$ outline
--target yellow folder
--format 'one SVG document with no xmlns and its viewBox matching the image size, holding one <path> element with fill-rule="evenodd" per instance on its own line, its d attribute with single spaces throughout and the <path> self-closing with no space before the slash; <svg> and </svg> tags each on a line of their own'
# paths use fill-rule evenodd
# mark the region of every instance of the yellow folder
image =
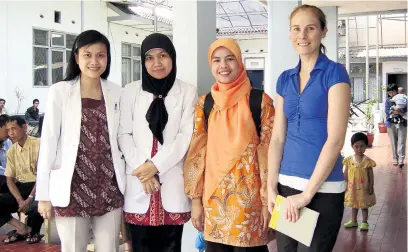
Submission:
<svg viewBox="0 0 408 252">
<path fill-rule="evenodd" d="M 315 211 L 305 207 L 300 210 L 300 218 L 296 222 L 292 222 L 288 221 L 285 217 L 286 202 L 286 198 L 278 195 L 275 201 L 275 205 L 272 214 L 270 222 L 269 227 L 294 239 L 309 247 L 312 241 L 313 236 L 317 223 L 319 213 Z"/>
</svg>

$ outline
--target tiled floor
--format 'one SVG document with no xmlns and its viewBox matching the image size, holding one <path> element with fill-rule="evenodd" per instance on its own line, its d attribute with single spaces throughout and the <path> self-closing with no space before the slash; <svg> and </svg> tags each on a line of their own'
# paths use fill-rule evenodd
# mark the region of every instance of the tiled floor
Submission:
<svg viewBox="0 0 408 252">
<path fill-rule="evenodd" d="M 377 204 L 370 210 L 369 217 L 370 231 L 366 232 L 361 232 L 357 229 L 347 229 L 342 228 L 338 237 L 334 252 L 407 252 L 407 171 L 406 166 L 402 169 L 390 166 L 391 154 L 388 138 L 386 134 L 376 135 L 374 146 L 365 153 L 377 162 L 377 167 L 374 171 L 375 177 L 375 191 L 377 199 Z M 0 245 L 0 252 L 55 252 L 60 250 L 59 245 L 49 245 L 45 244 L 27 245 L 23 243 L 18 243 L 10 245 Z M 346 209 L 344 216 L 345 221 L 349 220 L 351 213 L 350 209 Z M 271 242 L 270 251 L 276 252 L 276 242 Z M 0 229 L 0 234 L 4 233 L 6 229 Z M 195 252 L 193 251 L 182 251 L 185 252 Z"/>
<path fill-rule="evenodd" d="M 369 210 L 369 218 L 370 230 L 367 232 L 362 232 L 357 229 L 349 229 L 341 228 L 334 250 L 334 252 L 407 252 L 407 171 L 406 166 L 402 169 L 391 166 L 391 152 L 387 134 L 380 134 L 376 136 L 373 148 L 367 150 L 366 154 L 377 162 L 377 166 L 374 170 L 375 191 L 377 203 L 374 207 Z M 351 219 L 351 209 L 346 208 L 343 219 L 345 222 Z M 276 252 L 276 242 L 271 242 L 270 251 Z M 358 219 L 361 219 L 361 211 Z"/>
</svg>

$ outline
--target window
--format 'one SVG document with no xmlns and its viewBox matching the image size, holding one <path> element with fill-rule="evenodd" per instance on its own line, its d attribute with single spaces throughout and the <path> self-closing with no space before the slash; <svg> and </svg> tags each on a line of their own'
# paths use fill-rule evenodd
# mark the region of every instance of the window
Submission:
<svg viewBox="0 0 408 252">
<path fill-rule="evenodd" d="M 54 11 L 54 22 L 57 23 L 61 24 L 61 12 L 59 11 Z"/>
<path fill-rule="evenodd" d="M 129 83 L 135 81 L 137 81 L 141 79 L 141 49 L 139 45 L 126 43 L 122 43 L 122 49 L 121 47 L 122 55 L 122 86 L 124 86 Z"/>
<path fill-rule="evenodd" d="M 63 80 L 70 55 L 76 35 L 66 34 L 61 32 L 33 29 L 33 36 L 33 85 L 39 87 L 44 86 L 48 86 Z"/>
</svg>

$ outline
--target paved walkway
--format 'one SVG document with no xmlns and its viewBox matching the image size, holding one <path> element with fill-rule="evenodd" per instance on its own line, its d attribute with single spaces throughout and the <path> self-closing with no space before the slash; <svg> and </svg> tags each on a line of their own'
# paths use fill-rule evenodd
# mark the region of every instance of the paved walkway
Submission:
<svg viewBox="0 0 408 252">
<path fill-rule="evenodd" d="M 346 229 L 342 228 L 338 237 L 334 252 L 402 252 L 407 251 L 407 171 L 406 166 L 402 169 L 391 166 L 391 152 L 388 138 L 386 134 L 378 134 L 374 143 L 374 147 L 367 150 L 366 154 L 377 162 L 378 167 L 374 169 L 375 179 L 375 191 L 377 199 L 377 204 L 369 211 L 369 218 L 370 230 L 367 232 L 361 232 L 357 229 Z M 53 252 L 60 251 L 59 245 L 45 244 L 27 245 L 23 243 L 17 243 L 10 245 L 0 245 L 0 252 Z M 344 221 L 350 220 L 351 210 L 346 208 L 344 216 Z M 270 251 L 276 252 L 276 242 L 270 243 Z M 7 228 L 1 228 L 0 234 L 4 234 Z M 57 236 L 51 240 L 58 241 Z M 185 252 L 196 252 L 194 251 L 182 251 Z M 361 213 L 359 217 L 361 220 Z"/>
</svg>

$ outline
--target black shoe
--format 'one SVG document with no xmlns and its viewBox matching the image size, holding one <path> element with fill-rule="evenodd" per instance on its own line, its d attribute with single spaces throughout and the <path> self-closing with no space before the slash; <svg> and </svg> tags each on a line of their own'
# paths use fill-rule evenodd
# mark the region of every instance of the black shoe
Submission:
<svg viewBox="0 0 408 252">
<path fill-rule="evenodd" d="M 405 164 L 399 164 L 399 167 L 402 169 L 404 165 Z"/>
</svg>

